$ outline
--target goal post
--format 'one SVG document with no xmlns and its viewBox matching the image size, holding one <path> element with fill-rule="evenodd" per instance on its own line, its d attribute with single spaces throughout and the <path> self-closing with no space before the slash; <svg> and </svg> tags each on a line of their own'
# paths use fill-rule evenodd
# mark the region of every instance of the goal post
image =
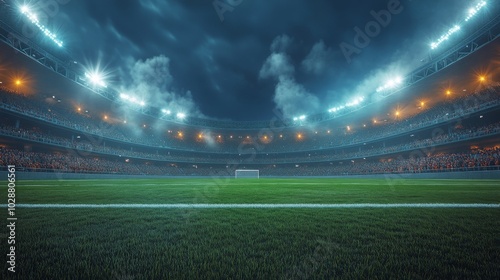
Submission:
<svg viewBox="0 0 500 280">
<path fill-rule="evenodd" d="M 235 170 L 235 177 L 236 179 L 241 178 L 252 178 L 259 179 L 259 170 L 254 170 L 242 169 L 244 170 L 237 169 L 239 170 Z"/>
</svg>

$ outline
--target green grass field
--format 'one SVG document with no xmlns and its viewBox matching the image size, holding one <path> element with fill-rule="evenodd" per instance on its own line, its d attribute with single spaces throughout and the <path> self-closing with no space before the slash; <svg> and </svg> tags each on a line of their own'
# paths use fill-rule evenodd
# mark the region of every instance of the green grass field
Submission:
<svg viewBox="0 0 500 280">
<path fill-rule="evenodd" d="M 364 204 L 421 203 L 500 204 L 500 181 L 488 180 L 404 180 L 302 179 L 217 180 L 212 179 L 25 181 L 18 177 L 16 192 L 16 273 L 7 272 L 8 264 L 4 263 L 1 279 L 340 279 L 388 279 L 500 279 L 500 208 L 435 208 L 431 207 L 377 208 L 224 208 L 28 208 L 30 204 L 300 204 Z M 7 261 L 8 246 L 6 238 L 2 238 L 0 251 Z M 7 188 L 1 188 L 0 197 L 7 201 Z M 7 228 L 2 226 L 2 237 L 8 236 Z"/>
</svg>

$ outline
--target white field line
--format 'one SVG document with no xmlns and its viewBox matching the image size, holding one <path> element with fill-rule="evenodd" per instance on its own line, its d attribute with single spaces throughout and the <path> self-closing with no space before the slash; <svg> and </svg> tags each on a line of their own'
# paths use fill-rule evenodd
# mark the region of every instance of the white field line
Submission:
<svg viewBox="0 0 500 280">
<path fill-rule="evenodd" d="M 338 183 L 305 183 L 258 183 L 238 184 L 230 183 L 220 185 L 229 187 L 234 186 L 265 186 L 288 185 L 327 185 L 331 186 L 350 185 L 362 185 L 371 186 L 375 185 L 379 186 L 390 185 L 386 183 L 364 183 L 356 182 L 348 183 L 350 182 Z M 428 182 L 424 183 L 402 183 L 401 186 L 430 186 L 428 185 L 437 186 L 499 186 L 499 183 L 472 183 L 468 182 L 446 183 L 431 183 Z M 166 182 L 164 183 L 149 183 L 141 184 L 133 183 L 133 185 L 148 186 L 203 186 L 218 185 L 212 182 L 200 183 L 170 183 Z M 42 185 L 44 184 L 23 184 L 23 186 L 38 187 L 54 187 L 53 184 Z M 98 186 L 102 187 L 111 186 L 117 186 L 117 184 L 96 183 L 92 186 Z"/>
<path fill-rule="evenodd" d="M 261 208 L 265 209 L 274 208 L 299 208 L 303 209 L 312 208 L 500 208 L 500 204 L 489 204 L 471 203 L 467 204 L 461 203 L 401 203 L 391 204 L 369 203 L 360 203 L 356 204 L 16 204 L 17 207 L 22 208 L 153 208 L 176 209 L 230 209 L 239 208 L 248 209 Z M 0 208 L 7 208 L 7 204 L 1 204 Z"/>
</svg>

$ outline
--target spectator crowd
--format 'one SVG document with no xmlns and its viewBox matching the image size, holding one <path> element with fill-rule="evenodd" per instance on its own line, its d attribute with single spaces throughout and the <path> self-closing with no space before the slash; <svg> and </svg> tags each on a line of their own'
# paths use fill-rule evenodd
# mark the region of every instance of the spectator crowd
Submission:
<svg viewBox="0 0 500 280">
<path fill-rule="evenodd" d="M 319 164 L 273 165 L 253 165 L 249 166 L 244 164 L 216 165 L 178 164 L 159 162 L 138 161 L 134 160 L 101 158 L 70 153 L 50 153 L 30 152 L 4 148 L 0 149 L 0 168 L 9 165 L 16 165 L 18 170 L 33 171 L 70 172 L 121 174 L 163 175 L 186 176 L 208 176 L 223 173 L 227 175 L 234 174 L 234 170 L 249 167 L 249 169 L 260 169 L 260 176 L 325 176 L 363 174 L 396 173 L 413 173 L 447 171 L 459 171 L 491 169 L 500 169 L 500 147 L 492 147 L 493 148 L 476 149 L 463 153 L 442 153 L 409 158 L 399 157 L 387 160 L 361 160 Z"/>
</svg>

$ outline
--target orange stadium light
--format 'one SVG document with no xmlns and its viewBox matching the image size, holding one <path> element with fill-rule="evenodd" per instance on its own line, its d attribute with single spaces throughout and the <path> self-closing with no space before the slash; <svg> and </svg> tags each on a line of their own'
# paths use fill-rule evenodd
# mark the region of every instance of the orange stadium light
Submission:
<svg viewBox="0 0 500 280">
<path fill-rule="evenodd" d="M 19 88 L 22 84 L 22 81 L 20 79 L 16 79 L 14 83 L 16 87 L 16 90 L 15 90 L 18 94 L 19 92 Z"/>
</svg>

